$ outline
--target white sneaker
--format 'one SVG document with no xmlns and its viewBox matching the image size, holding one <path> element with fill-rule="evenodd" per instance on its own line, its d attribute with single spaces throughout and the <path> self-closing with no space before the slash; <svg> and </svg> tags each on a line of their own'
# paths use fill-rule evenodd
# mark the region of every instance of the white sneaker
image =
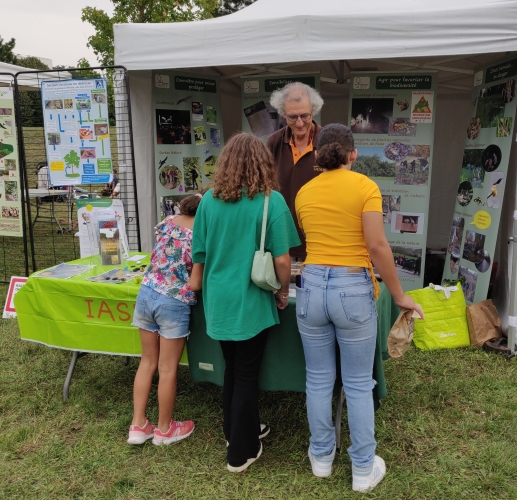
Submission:
<svg viewBox="0 0 517 500">
<path fill-rule="evenodd" d="M 313 455 L 309 448 L 308 452 L 308 456 L 310 460 L 313 474 L 317 477 L 327 477 L 331 475 L 332 471 L 332 465 L 335 455 L 336 447 L 335 444 L 332 453 L 324 457 L 317 457 Z"/>
<path fill-rule="evenodd" d="M 353 478 L 352 489 L 359 492 L 368 492 L 372 490 L 375 486 L 379 484 L 384 477 L 386 473 L 386 468 L 384 460 L 380 456 L 375 455 L 373 463 L 373 468 L 369 475 L 365 476 L 361 476 L 352 474 Z"/>
<path fill-rule="evenodd" d="M 265 437 L 269 434 L 271 429 L 270 428 L 268 425 L 264 424 L 260 424 L 260 430 L 259 439 L 263 439 Z"/>
</svg>

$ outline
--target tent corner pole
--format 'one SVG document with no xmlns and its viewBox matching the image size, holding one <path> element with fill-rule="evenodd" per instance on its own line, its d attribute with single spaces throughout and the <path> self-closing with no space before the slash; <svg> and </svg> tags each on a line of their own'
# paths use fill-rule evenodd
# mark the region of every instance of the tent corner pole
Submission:
<svg viewBox="0 0 517 500">
<path fill-rule="evenodd" d="M 513 233 L 509 240 L 512 246 L 511 249 L 512 269 L 510 281 L 510 295 L 508 325 L 508 339 L 507 344 L 512 356 L 516 353 L 517 316 L 516 292 L 517 280 L 517 210 L 515 210 L 513 216 Z"/>
</svg>

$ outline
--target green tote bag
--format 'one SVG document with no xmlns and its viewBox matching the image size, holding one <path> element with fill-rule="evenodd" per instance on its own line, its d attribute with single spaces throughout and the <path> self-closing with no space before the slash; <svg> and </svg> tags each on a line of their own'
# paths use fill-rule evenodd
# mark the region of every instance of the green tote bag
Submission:
<svg viewBox="0 0 517 500">
<path fill-rule="evenodd" d="M 466 315 L 466 304 L 462 289 L 458 282 L 458 286 L 446 287 L 430 284 L 429 287 L 405 292 L 421 305 L 425 315 L 425 319 L 415 321 L 413 341 L 418 348 L 424 350 L 470 346 L 470 340 Z"/>
</svg>

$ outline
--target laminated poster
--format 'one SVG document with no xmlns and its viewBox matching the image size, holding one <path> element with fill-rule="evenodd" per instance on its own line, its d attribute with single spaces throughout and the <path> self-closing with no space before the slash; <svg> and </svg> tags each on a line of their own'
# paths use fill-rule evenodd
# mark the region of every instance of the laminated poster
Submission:
<svg viewBox="0 0 517 500">
<path fill-rule="evenodd" d="M 41 87 L 42 102 L 43 106 L 45 143 L 51 184 L 55 186 L 64 185 L 108 183 L 112 181 L 113 169 L 111 156 L 108 114 L 107 81 L 102 78 L 97 79 L 75 79 L 59 81 L 43 81 Z"/>
<path fill-rule="evenodd" d="M 271 134 L 287 125 L 285 119 L 270 105 L 270 97 L 272 92 L 281 88 L 290 83 L 297 81 L 303 83 L 312 87 L 319 91 L 320 85 L 319 74 L 310 74 L 306 75 L 283 75 L 280 77 L 250 77 L 242 80 L 242 131 L 252 133 L 266 142 Z M 316 115 L 313 119 L 320 123 L 320 116 Z"/>
<path fill-rule="evenodd" d="M 0 211 L 0 236 L 23 236 L 21 200 L 21 193 L 20 174 L 15 121 L 15 111 L 12 88 L 0 88 Z"/>
<path fill-rule="evenodd" d="M 124 207 L 121 199 L 77 199 L 76 201 L 80 251 L 81 258 L 100 254 L 100 237 L 101 233 L 107 234 L 110 226 L 118 228 L 118 236 L 120 246 L 121 258 L 125 259 L 129 258 L 128 242 L 125 227 L 125 222 Z M 109 262 L 114 265 L 120 264 L 120 262 Z M 104 221 L 101 227 L 101 221 Z"/>
<path fill-rule="evenodd" d="M 352 73 L 349 112 L 349 121 L 358 153 L 357 159 L 352 166 L 352 170 L 364 174 L 377 183 L 381 192 L 384 227 L 388 241 L 391 247 L 398 276 L 405 291 L 422 287 L 425 264 L 430 185 L 432 173 L 437 76 L 435 72 L 421 73 Z"/>
<path fill-rule="evenodd" d="M 463 292 L 468 303 L 474 303 L 486 299 L 488 291 L 499 224 L 511 149 L 517 105 L 516 94 L 517 59 L 509 59 L 492 66 L 481 68 L 475 72 L 472 96 L 472 106 L 471 117 L 465 125 L 465 144 L 456 202 L 450 233 L 443 278 L 448 279 L 463 278 Z"/>
<path fill-rule="evenodd" d="M 215 77 L 180 73 L 173 71 L 161 70 L 153 72 L 153 105 L 155 149 L 155 172 L 158 207 L 158 220 L 162 220 L 167 216 L 179 213 L 179 205 L 184 195 L 194 194 L 204 186 L 213 181 L 216 165 L 220 150 L 224 145 L 222 121 L 218 90 L 218 81 Z"/>
</svg>

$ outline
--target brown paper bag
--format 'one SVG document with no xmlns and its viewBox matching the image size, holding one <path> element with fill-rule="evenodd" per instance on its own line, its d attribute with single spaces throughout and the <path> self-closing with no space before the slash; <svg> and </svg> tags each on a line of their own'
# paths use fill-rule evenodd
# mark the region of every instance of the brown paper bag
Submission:
<svg viewBox="0 0 517 500">
<path fill-rule="evenodd" d="M 467 306 L 467 320 L 471 344 L 480 347 L 488 340 L 502 337 L 500 319 L 497 311 L 491 299 L 490 299 Z"/>
<path fill-rule="evenodd" d="M 391 357 L 396 358 L 401 357 L 409 347 L 413 338 L 414 326 L 414 319 L 419 317 L 417 312 L 406 309 L 401 309 L 401 311 L 390 331 L 387 340 L 388 348 L 388 352 Z"/>
</svg>

